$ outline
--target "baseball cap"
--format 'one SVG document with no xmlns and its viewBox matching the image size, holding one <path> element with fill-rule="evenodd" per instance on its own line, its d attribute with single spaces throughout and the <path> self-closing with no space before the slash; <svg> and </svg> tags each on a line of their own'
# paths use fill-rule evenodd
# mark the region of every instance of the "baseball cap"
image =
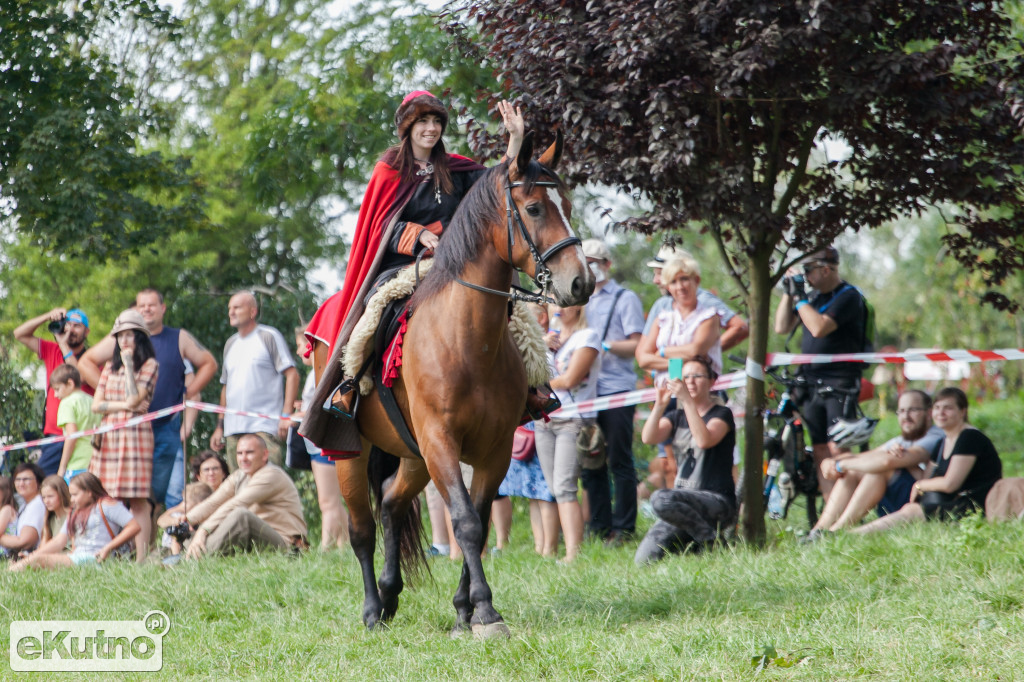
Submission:
<svg viewBox="0 0 1024 682">
<path fill-rule="evenodd" d="M 646 263 L 647 266 L 653 268 L 663 268 L 668 261 L 677 258 L 685 257 L 692 258 L 692 254 L 681 248 L 677 248 L 670 245 L 664 245 L 659 250 L 654 258 Z"/>
<path fill-rule="evenodd" d="M 583 241 L 582 247 L 585 257 L 609 261 L 611 260 L 611 254 L 609 248 L 602 240 L 590 238 Z"/>
<path fill-rule="evenodd" d="M 72 322 L 80 323 L 88 329 L 89 327 L 89 321 L 87 315 L 80 309 L 75 308 L 68 311 L 65 316 L 66 320 Z"/>
<path fill-rule="evenodd" d="M 808 255 L 807 260 L 811 260 L 828 263 L 837 264 L 839 263 L 839 253 L 833 246 L 826 246 Z"/>
</svg>

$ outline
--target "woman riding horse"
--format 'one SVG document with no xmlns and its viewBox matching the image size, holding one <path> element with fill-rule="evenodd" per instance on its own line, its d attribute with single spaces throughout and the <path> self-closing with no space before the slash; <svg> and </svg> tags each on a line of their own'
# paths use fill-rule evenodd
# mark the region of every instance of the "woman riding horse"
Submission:
<svg viewBox="0 0 1024 682">
<path fill-rule="evenodd" d="M 389 389 L 380 376 L 373 378 L 379 389 L 365 395 L 354 421 L 326 419 L 323 428 L 355 425 L 362 440 L 359 456 L 341 459 L 335 464 L 339 485 L 350 512 L 350 541 L 360 564 L 364 585 L 363 621 L 370 629 L 394 616 L 403 587 L 402 568 L 415 569 L 424 559 L 416 495 L 433 479 L 450 510 L 456 539 L 465 556 L 462 576 L 453 601 L 457 614 L 456 631 L 471 629 L 484 636 L 509 633 L 493 604 L 480 557 L 494 497 L 509 465 L 513 433 L 527 396 L 527 371 L 508 317 L 519 315 L 509 292 L 517 269 L 532 277 L 560 306 L 579 305 L 587 301 L 595 286 L 579 241 L 570 226 L 571 204 L 554 170 L 561 152 L 561 137 L 536 161 L 532 160 L 532 134 L 525 137 L 518 156 L 484 172 L 461 203 L 436 251 L 435 262 L 409 302 L 402 346 L 402 363 Z M 376 525 L 370 494 L 378 500 L 379 517 L 384 531 L 384 565 L 378 582 L 374 564 Z M 403 435 L 386 410 L 381 395 L 391 396 L 408 433 Z M 470 491 L 463 484 L 460 461 L 474 468 Z M 331 392 L 324 382 L 318 394 L 326 401 Z"/>
<path fill-rule="evenodd" d="M 311 321 L 305 333 L 312 346 L 320 387 L 314 404 L 321 405 L 329 398 L 324 392 L 331 390 L 336 413 L 352 418 L 356 389 L 354 382 L 346 382 L 336 391 L 342 378 L 340 355 L 362 313 L 369 293 L 404 266 L 411 264 L 424 252 L 430 255 L 465 195 L 486 169 L 466 157 L 447 153 L 442 137 L 449 118 L 444 105 L 430 92 L 419 90 L 406 95 L 394 116 L 399 142 L 387 150 L 375 167 L 361 207 L 342 290 L 324 302 Z M 310 412 L 304 432 L 331 457 L 357 456 L 360 448 L 355 427 L 339 425 L 318 409 Z M 516 159 L 522 144 L 524 126 L 521 111 L 504 100 L 497 105 L 509 137 L 506 159 Z"/>
</svg>

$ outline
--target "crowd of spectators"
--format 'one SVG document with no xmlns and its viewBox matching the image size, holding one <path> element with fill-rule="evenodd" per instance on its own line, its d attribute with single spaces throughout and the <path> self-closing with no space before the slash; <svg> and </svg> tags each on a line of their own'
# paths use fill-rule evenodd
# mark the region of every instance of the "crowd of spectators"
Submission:
<svg viewBox="0 0 1024 682">
<path fill-rule="evenodd" d="M 130 552 L 144 562 L 158 527 L 167 561 L 253 549 L 298 551 L 309 546 L 299 493 L 285 470 L 285 453 L 301 451 L 310 461 L 322 514 L 321 548 L 340 547 L 347 541 L 347 518 L 331 459 L 295 431 L 315 392 L 312 371 L 302 389 L 293 354 L 279 330 L 259 323 L 259 304 L 250 292 L 238 292 L 228 302 L 228 324 L 237 331 L 224 345 L 221 363 L 187 330 L 165 326 L 163 294 L 144 288 L 98 344 L 89 348 L 90 318 L 80 309 L 55 308 L 18 326 L 13 335 L 43 360 L 49 378 L 43 432 L 47 435 L 68 435 L 102 425 L 119 427 L 92 438 L 71 438 L 43 448 L 37 462 L 19 464 L 10 479 L 0 477 L 0 547 L 14 569 L 79 565 Z M 649 495 L 654 524 L 635 552 L 638 564 L 655 561 L 667 552 L 708 549 L 737 521 L 739 499 L 735 491 L 736 426 L 724 394 L 711 389 L 723 369 L 723 352 L 747 338 L 747 321 L 701 285 L 701 266 L 690 253 L 666 245 L 647 263 L 662 294 L 645 316 L 639 295 L 612 278 L 613 254 L 604 242 L 589 238 L 582 246 L 597 285 L 585 307 L 531 306 L 548 344 L 552 389 L 564 407 L 637 388 L 639 376 L 652 378 L 658 397 L 641 428 L 641 440 L 658 451 L 640 482 L 633 450 L 635 406 L 589 411 L 528 424 L 535 437 L 535 458 L 514 459 L 494 507 L 500 547 L 507 541 L 512 497 L 528 498 L 536 552 L 555 557 L 562 539 L 565 563 L 575 560 L 587 536 L 613 547 L 635 541 L 639 500 Z M 957 389 L 943 389 L 934 398 L 916 389 L 900 394 L 897 415 L 902 434 L 873 449 L 854 454 L 829 439 L 829 426 L 855 417 L 855 402 L 841 398 L 858 390 L 863 367 L 851 362 L 802 366 L 803 388 L 796 401 L 812 442 L 826 507 L 804 541 L 813 542 L 842 529 L 870 532 L 921 519 L 954 517 L 985 505 L 985 497 L 1002 476 L 995 445 L 967 422 L 966 396 Z M 830 247 L 817 251 L 787 275 L 775 318 L 776 333 L 802 332 L 800 350 L 809 354 L 859 352 L 868 347 L 868 307 L 861 292 L 839 277 L 839 253 Z M 192 460 L 192 483 L 186 487 L 183 441 L 189 437 L 197 414 L 192 409 L 123 428 L 128 419 L 197 398 L 220 367 L 220 406 L 263 416 L 220 414 L 208 449 Z M 438 494 L 427 498 L 433 525 L 433 554 L 457 555 Z M 302 327 L 296 330 L 296 354 L 309 366 Z M 603 446 L 595 457 L 584 451 L 598 429 Z M 874 509 L 880 518 L 867 526 L 856 526 Z M 1008 501 L 1017 493 L 1004 485 L 997 487 Z M 53 341 L 36 335 L 45 323 Z"/>
</svg>

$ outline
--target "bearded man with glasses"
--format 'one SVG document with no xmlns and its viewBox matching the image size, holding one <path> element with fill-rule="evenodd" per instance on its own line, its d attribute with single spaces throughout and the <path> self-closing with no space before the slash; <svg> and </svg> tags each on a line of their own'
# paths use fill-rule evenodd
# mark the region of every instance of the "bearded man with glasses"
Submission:
<svg viewBox="0 0 1024 682">
<path fill-rule="evenodd" d="M 855 525 L 863 519 L 872 508 L 876 508 L 878 517 L 894 512 L 908 502 L 913 485 L 923 477 L 926 464 L 937 457 L 944 435 L 942 430 L 933 425 L 931 416 L 932 398 L 921 390 L 908 390 L 899 397 L 897 413 L 901 434 L 869 452 L 843 455 L 827 459 L 822 463 L 820 471 L 823 477 L 836 483 L 817 523 L 802 542 L 813 542 L 832 532 Z"/>
</svg>

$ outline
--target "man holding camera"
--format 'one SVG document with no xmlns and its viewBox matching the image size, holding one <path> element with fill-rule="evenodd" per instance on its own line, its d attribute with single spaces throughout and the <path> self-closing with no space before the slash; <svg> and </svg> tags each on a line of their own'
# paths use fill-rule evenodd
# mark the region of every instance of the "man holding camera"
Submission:
<svg viewBox="0 0 1024 682">
<path fill-rule="evenodd" d="M 780 334 L 792 334 L 798 326 L 802 326 L 801 354 L 833 354 L 862 352 L 868 344 L 867 309 L 865 299 L 858 289 L 841 279 L 838 272 L 839 254 L 834 247 L 829 246 L 810 254 L 802 265 L 802 274 L 792 269 L 783 280 L 784 293 L 776 310 L 774 330 Z M 802 364 L 799 374 L 807 380 L 806 390 L 795 396 L 798 408 L 811 437 L 814 458 L 823 495 L 827 499 L 835 482 L 820 475 L 823 460 L 845 451 L 829 441 L 827 430 L 838 419 L 855 419 L 861 376 L 864 365 L 859 363 Z"/>
<path fill-rule="evenodd" d="M 30 349 L 44 362 L 48 378 L 59 365 L 64 363 L 77 367 L 78 360 L 86 350 L 86 342 L 89 332 L 89 320 L 85 313 L 77 308 L 69 310 L 59 307 L 25 322 L 16 328 L 13 333 L 15 339 Z M 60 401 L 51 387 L 47 385 L 44 418 L 44 436 L 62 436 L 62 430 L 57 425 L 57 414 Z M 58 472 L 64 444 L 59 442 L 43 446 L 38 464 L 47 476 Z M 56 341 L 37 338 L 34 334 L 43 323 L 48 323 L 48 329 Z M 84 385 L 83 389 L 88 395 L 93 395 L 93 389 Z"/>
</svg>

